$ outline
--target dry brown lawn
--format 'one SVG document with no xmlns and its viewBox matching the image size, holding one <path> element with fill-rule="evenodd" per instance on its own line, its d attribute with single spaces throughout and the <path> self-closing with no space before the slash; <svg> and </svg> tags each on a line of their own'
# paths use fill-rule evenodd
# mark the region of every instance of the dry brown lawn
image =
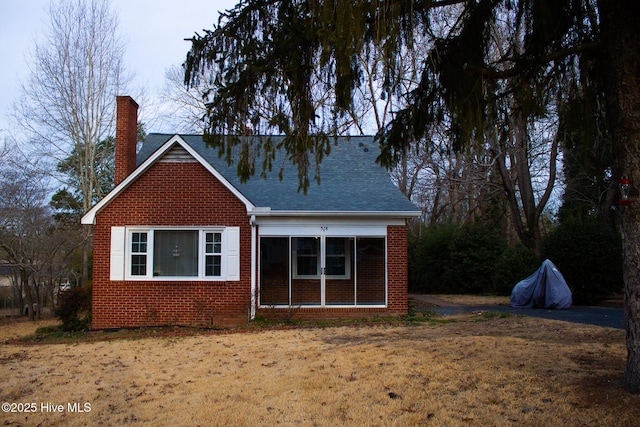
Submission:
<svg viewBox="0 0 640 427">
<path fill-rule="evenodd" d="M 626 357 L 623 331 L 526 317 L 490 318 L 475 314 L 460 318 L 458 322 L 409 325 L 383 324 L 160 337 L 124 338 L 60 344 L 19 344 L 12 339 L 29 334 L 44 323 L 17 322 L 0 325 L 0 402 L 15 403 L 11 409 L 36 409 L 33 413 L 0 412 L 0 425 L 62 425 L 255 426 L 278 425 L 327 426 L 637 426 L 640 422 L 640 396 L 627 393 L 619 385 Z M 53 412 L 49 405 L 62 405 L 65 412 Z M 80 407 L 86 412 L 69 412 Z"/>
</svg>

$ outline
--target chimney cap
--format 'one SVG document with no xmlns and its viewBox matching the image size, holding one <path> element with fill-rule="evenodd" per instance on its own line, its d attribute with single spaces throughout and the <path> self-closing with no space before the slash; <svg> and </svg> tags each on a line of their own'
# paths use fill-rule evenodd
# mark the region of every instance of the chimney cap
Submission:
<svg viewBox="0 0 640 427">
<path fill-rule="evenodd" d="M 116 102 L 123 102 L 128 100 L 130 102 L 137 108 L 140 106 L 138 104 L 131 96 L 127 95 L 119 95 L 117 96 L 116 97 Z"/>
</svg>

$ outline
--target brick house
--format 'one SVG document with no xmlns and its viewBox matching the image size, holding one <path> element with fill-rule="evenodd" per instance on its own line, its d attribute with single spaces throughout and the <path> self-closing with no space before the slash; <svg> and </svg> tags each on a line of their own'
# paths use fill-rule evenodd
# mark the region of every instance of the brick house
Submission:
<svg viewBox="0 0 640 427">
<path fill-rule="evenodd" d="M 281 181 L 276 173 L 265 178 L 255 177 L 242 184 L 235 170 L 197 135 L 149 134 L 136 155 L 137 105 L 130 97 L 117 97 L 115 188 L 83 217 L 82 223 L 94 225 L 93 292 L 92 329 L 161 325 L 228 325 L 244 323 L 258 315 L 266 317 L 330 318 L 382 315 L 402 315 L 407 313 L 407 219 L 421 214 L 391 182 L 385 170 L 376 164 L 372 137 L 341 137 L 321 165 L 321 186 L 312 181 L 306 195 L 298 191 L 298 174 L 292 167 L 286 167 Z"/>
</svg>

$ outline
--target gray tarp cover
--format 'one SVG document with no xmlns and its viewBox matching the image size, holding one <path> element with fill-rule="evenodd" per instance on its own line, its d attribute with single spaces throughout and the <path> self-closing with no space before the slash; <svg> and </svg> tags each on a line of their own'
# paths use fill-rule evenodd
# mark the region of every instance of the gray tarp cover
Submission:
<svg viewBox="0 0 640 427">
<path fill-rule="evenodd" d="M 516 284 L 512 291 L 511 295 L 510 306 L 520 308 L 537 308 L 560 309 L 567 309 L 571 307 L 572 303 L 572 294 L 561 273 L 550 260 L 545 260 L 536 272 L 527 278 Z"/>
</svg>

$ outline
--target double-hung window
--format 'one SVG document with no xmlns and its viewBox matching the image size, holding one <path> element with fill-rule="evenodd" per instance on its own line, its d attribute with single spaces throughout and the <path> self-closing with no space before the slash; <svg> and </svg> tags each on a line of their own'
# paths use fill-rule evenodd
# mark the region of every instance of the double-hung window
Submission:
<svg viewBox="0 0 640 427">
<path fill-rule="evenodd" d="M 148 232 L 133 232 L 131 235 L 131 276 L 146 276 L 147 272 L 147 244 Z"/>
<path fill-rule="evenodd" d="M 217 277 L 221 276 L 222 266 L 222 232 L 205 232 L 205 276 L 212 276 Z"/>
<path fill-rule="evenodd" d="M 123 232 L 124 227 L 112 227 L 112 249 L 111 276 L 112 280 L 187 280 L 239 280 L 239 227 L 203 228 L 128 228 Z M 118 256 L 120 245 L 124 246 L 122 262 Z"/>
</svg>

